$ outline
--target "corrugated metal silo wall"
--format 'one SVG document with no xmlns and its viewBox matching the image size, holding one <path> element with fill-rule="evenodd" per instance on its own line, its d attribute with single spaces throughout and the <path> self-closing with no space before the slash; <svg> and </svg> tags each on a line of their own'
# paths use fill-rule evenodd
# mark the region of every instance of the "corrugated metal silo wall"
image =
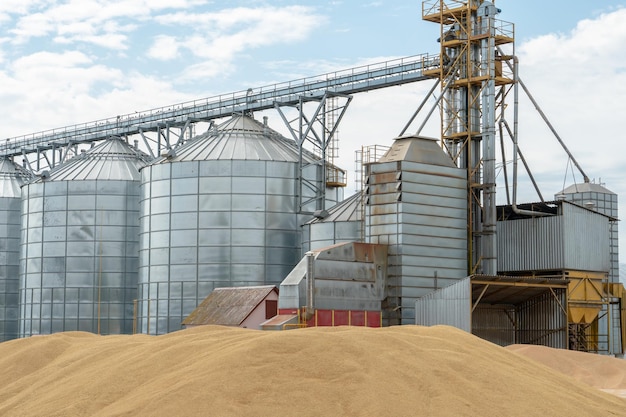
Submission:
<svg viewBox="0 0 626 417">
<path fill-rule="evenodd" d="M 214 288 L 271 284 L 279 285 L 300 259 L 301 226 L 308 217 L 297 214 L 296 183 L 297 163 L 281 161 L 235 160 L 207 160 L 155 164 L 142 169 L 141 228 L 139 287 L 139 332 L 161 334 L 181 329 L 181 323 Z"/>
<path fill-rule="evenodd" d="M 497 222 L 498 266 L 498 270 L 506 272 L 523 271 L 559 270 L 567 269 L 596 271 L 609 271 L 609 225 L 608 218 L 575 205 L 564 203 L 562 211 L 559 215 Z"/>
<path fill-rule="evenodd" d="M 554 288 L 553 293 L 547 290 L 536 297 L 531 298 L 517 305 L 508 304 L 504 305 L 478 305 L 472 314 L 472 334 L 501 346 L 505 346 L 513 344 L 532 344 L 564 349 L 568 348 L 567 331 L 567 314 L 563 312 L 562 306 L 567 305 L 566 290 L 561 288 Z"/>
<path fill-rule="evenodd" d="M 449 325 L 458 328 L 467 332 L 471 332 L 471 300 L 472 298 L 470 278 L 468 277 L 460 281 L 445 288 L 435 291 L 420 298 L 416 301 L 415 308 L 415 324 L 428 326 L 437 325 Z"/>
<path fill-rule="evenodd" d="M 20 217 L 21 198 L 0 197 L 0 202 L 0 342 L 17 338 L 18 336 L 18 323 L 19 305 L 18 301 L 19 273 Z"/>
<path fill-rule="evenodd" d="M 132 333 L 133 319 L 133 300 L 137 297 L 139 182 L 122 180 L 75 180 L 32 183 L 22 187 L 22 230 L 20 264 L 20 315 L 19 332 L 21 337 L 65 331 L 85 331 L 104 334 Z"/>
<path fill-rule="evenodd" d="M 356 241 L 361 241 L 361 224 L 357 221 L 346 221 L 344 222 L 323 222 L 307 224 L 303 225 L 303 252 L 317 249 L 343 242 Z"/>
<path fill-rule="evenodd" d="M 413 324 L 415 320 L 415 301 L 426 294 L 454 283 L 467 276 L 467 205 L 466 182 L 463 171 L 457 168 L 432 165 L 407 161 L 368 164 L 366 168 L 369 179 L 366 200 L 366 242 L 389 244 L 388 302 L 392 307 L 396 304 L 401 310 L 400 324 Z"/>
</svg>

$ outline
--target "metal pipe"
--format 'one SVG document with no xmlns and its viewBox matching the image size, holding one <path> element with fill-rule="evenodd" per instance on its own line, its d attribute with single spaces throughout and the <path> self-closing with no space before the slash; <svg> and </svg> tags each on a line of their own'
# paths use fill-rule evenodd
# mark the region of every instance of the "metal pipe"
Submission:
<svg viewBox="0 0 626 417">
<path fill-rule="evenodd" d="M 439 104 L 444 96 L 444 94 L 448 92 L 449 86 L 453 81 L 455 79 L 450 79 L 443 88 L 440 95 L 439 96 L 436 100 L 436 101 L 433 105 L 415 134 L 419 136 L 421 132 L 430 118 L 435 109 L 439 106 Z"/>
<path fill-rule="evenodd" d="M 400 133 L 399 136 L 403 136 L 406 132 L 411 124 L 417 116 L 424 106 L 429 98 L 432 96 L 436 88 L 439 84 L 441 79 L 437 79 L 435 83 L 432 87 L 430 91 L 428 93 L 424 98 L 417 109 L 411 117 L 403 129 Z"/>
<path fill-rule="evenodd" d="M 315 253 L 311 251 L 307 251 L 305 255 L 307 260 L 306 281 L 307 286 L 307 290 L 306 297 L 307 303 L 305 311 L 305 320 L 309 320 L 313 317 L 314 309 L 314 292 L 315 288 L 314 281 L 315 273 L 314 269 Z"/>
<path fill-rule="evenodd" d="M 582 169 L 567 147 L 554 128 L 536 102 L 531 94 L 519 77 L 517 81 L 520 84 L 544 121 L 550 129 L 556 138 L 575 165 L 583 176 L 585 184 L 590 182 L 588 177 Z"/>
<path fill-rule="evenodd" d="M 541 202 L 545 202 L 541 192 L 535 179 L 525 158 L 520 148 L 518 147 L 517 151 L 520 159 L 524 166 L 526 171 Z M 509 125 L 505 119 L 503 123 L 512 141 L 514 136 L 512 131 Z M 510 202 L 507 203 L 510 204 Z"/>
<path fill-rule="evenodd" d="M 518 57 L 514 55 L 514 66 L 513 70 L 514 76 L 514 116 L 513 139 L 513 181 L 512 202 L 511 206 L 513 211 L 517 214 L 535 216 L 550 216 L 553 214 L 520 209 L 516 206 L 517 191 L 517 170 L 518 148 L 518 114 L 519 94 L 519 90 L 518 86 L 520 82 L 518 74 Z"/>
</svg>

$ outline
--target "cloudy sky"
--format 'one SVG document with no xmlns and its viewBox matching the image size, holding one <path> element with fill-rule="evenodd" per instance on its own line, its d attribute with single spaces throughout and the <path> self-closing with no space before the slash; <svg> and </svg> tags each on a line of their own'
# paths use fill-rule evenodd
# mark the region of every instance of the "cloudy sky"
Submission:
<svg viewBox="0 0 626 417">
<path fill-rule="evenodd" d="M 43 130 L 76 124 L 314 75 L 355 66 L 424 53 L 438 53 L 438 25 L 422 21 L 420 0 L 356 1 L 237 0 L 229 1 L 187 0 L 1 0 L 0 5 L 0 110 L 3 122 L 2 138 L 10 138 Z M 626 2 L 613 0 L 576 1 L 564 0 L 499 0 L 495 3 L 502 11 L 498 18 L 515 24 L 516 52 L 520 60 L 520 76 L 587 175 L 619 195 L 623 208 L 626 201 L 626 162 L 622 124 L 626 121 Z M 432 84 L 423 82 L 356 95 L 341 125 L 339 163 L 353 180 L 354 152 L 363 145 L 388 144 L 398 135 Z M 522 96 L 520 103 L 519 141 L 546 200 L 563 188 L 583 179 L 530 103 Z M 538 201 L 538 197 L 522 177 L 518 201 Z M 626 261 L 626 226 L 620 225 L 621 261 Z M 280 131 L 282 122 L 278 113 L 267 112 L 271 126 Z M 436 120 L 423 133 L 437 137 L 439 130 Z M 504 194 L 502 178 L 498 177 L 499 200 Z M 349 186 L 347 196 L 355 189 Z"/>
</svg>

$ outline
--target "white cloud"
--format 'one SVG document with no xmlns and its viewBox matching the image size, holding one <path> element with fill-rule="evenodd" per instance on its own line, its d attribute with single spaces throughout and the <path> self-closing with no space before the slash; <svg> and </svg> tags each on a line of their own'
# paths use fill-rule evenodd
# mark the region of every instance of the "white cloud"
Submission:
<svg viewBox="0 0 626 417">
<path fill-rule="evenodd" d="M 128 40 L 123 34 L 135 30 L 137 25 L 120 25 L 114 19 L 133 19 L 140 21 L 151 18 L 151 14 L 170 9 L 184 9 L 207 3 L 201 0 L 155 1 L 143 0 L 120 0 L 113 2 L 106 0 L 67 0 L 63 2 L 53 2 L 43 7 L 40 2 L 32 1 L 14 11 L 7 8 L 0 8 L 0 14 L 6 16 L 10 13 L 18 16 L 15 27 L 9 31 L 13 36 L 13 42 L 20 44 L 38 37 L 52 37 L 62 43 L 84 42 L 110 48 L 125 48 Z M 107 37 L 104 41 L 98 37 Z"/>
<path fill-rule="evenodd" d="M 23 134 L 26 128 L 30 132 L 123 114 L 160 106 L 176 101 L 184 101 L 192 98 L 173 89 L 170 83 L 134 72 L 126 72 L 95 63 L 91 57 L 77 51 L 69 51 L 61 53 L 40 52 L 19 59 L 12 63 L 5 72 L 0 72 L 0 82 L 3 88 L 0 92 L 0 111 L 11 116 L 3 132 L 5 137 Z"/>
<path fill-rule="evenodd" d="M 304 39 L 325 22 L 323 17 L 314 13 L 313 9 L 300 6 L 286 6 L 288 7 L 237 8 L 224 10 L 214 13 L 195 14 L 177 13 L 155 17 L 160 24 L 175 25 L 185 24 L 195 31 L 188 36 L 178 38 L 178 45 L 173 45 L 173 39 L 167 39 L 170 50 L 175 48 L 179 51 L 185 49 L 195 56 L 204 59 L 204 62 L 195 64 L 183 73 L 186 79 L 213 76 L 231 67 L 233 60 L 247 49 L 275 44 L 296 42 Z M 157 38 L 149 53 L 153 54 L 162 38 Z"/>
<path fill-rule="evenodd" d="M 155 39 L 152 45 L 147 52 L 147 55 L 151 58 L 162 60 L 169 60 L 177 58 L 179 55 L 178 51 L 179 45 L 177 40 L 175 37 L 166 35 L 158 35 Z"/>
<path fill-rule="evenodd" d="M 622 140 L 616 132 L 619 121 L 626 112 L 626 105 L 623 99 L 626 95 L 626 56 L 621 52 L 626 41 L 626 25 L 621 24 L 626 18 L 626 8 L 600 15 L 597 19 L 581 21 L 571 33 L 566 35 L 549 35 L 530 40 L 519 48 L 521 76 L 559 133 L 581 165 L 589 170 L 589 177 L 599 176 L 603 172 L 624 168 L 623 157 L 616 152 L 607 152 L 607 150 L 621 148 Z M 527 124 L 525 135 L 529 142 L 530 153 L 540 161 L 539 169 L 554 168 L 553 158 L 562 151 L 557 147 L 549 151 L 535 139 L 541 137 L 554 142 L 549 131 L 539 123 Z M 530 111 L 524 117 L 533 117 Z"/>
</svg>

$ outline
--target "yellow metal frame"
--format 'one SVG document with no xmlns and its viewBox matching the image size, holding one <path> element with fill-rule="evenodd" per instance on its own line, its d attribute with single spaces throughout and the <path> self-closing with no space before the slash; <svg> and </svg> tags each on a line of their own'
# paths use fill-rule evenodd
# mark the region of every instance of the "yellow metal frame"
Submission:
<svg viewBox="0 0 626 417">
<path fill-rule="evenodd" d="M 441 81 L 442 97 L 440 108 L 442 146 L 458 166 L 461 155 L 465 160 L 468 183 L 468 211 L 467 226 L 468 248 L 468 274 L 476 273 L 482 260 L 481 254 L 475 252 L 481 229 L 479 212 L 484 210 L 482 203 L 482 191 L 484 187 L 481 182 L 482 155 L 472 155 L 474 143 L 481 141 L 481 132 L 472 131 L 468 124 L 472 118 L 481 119 L 483 110 L 479 100 L 487 82 L 492 76 L 496 86 L 502 89 L 496 96 L 495 110 L 497 119 L 500 113 L 505 107 L 504 100 L 515 81 L 513 73 L 509 69 L 514 67 L 513 56 L 497 56 L 494 63 L 496 75 L 481 75 L 479 64 L 472 56 L 473 48 L 492 34 L 475 33 L 473 25 L 476 12 L 479 6 L 478 1 L 446 0 L 427 0 L 422 2 L 422 20 L 439 23 L 441 50 L 438 69 L 429 69 L 424 73 L 437 78 Z M 514 44 L 514 27 L 512 23 L 494 20 L 494 45 Z M 455 91 L 463 88 L 468 97 L 466 106 L 459 106 L 446 95 L 446 91 Z M 475 109 L 479 113 L 469 116 L 471 109 Z M 454 126 L 462 127 L 456 132 Z M 502 64 L 507 60 L 507 65 Z"/>
</svg>

